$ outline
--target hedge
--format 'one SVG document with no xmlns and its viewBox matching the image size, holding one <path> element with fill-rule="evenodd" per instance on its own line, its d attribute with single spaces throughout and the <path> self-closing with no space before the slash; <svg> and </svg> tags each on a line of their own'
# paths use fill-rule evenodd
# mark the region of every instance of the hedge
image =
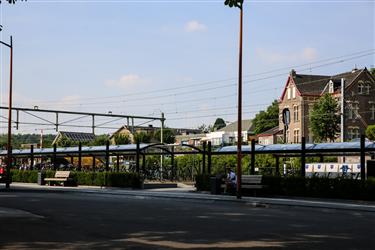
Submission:
<svg viewBox="0 0 375 250">
<path fill-rule="evenodd" d="M 257 195 L 270 196 L 287 196 L 327 198 L 362 200 L 375 200 L 375 178 L 370 178 L 364 181 L 359 180 L 338 178 L 334 179 L 318 177 L 310 178 L 294 177 L 263 176 L 262 184 L 266 187 L 261 190 L 257 190 Z M 210 180 L 208 175 L 196 175 L 196 188 L 200 191 L 210 191 Z M 251 190 L 242 189 L 242 195 L 252 195 Z"/>
<path fill-rule="evenodd" d="M 142 181 L 138 174 L 132 173 L 127 173 L 119 172 L 121 173 L 113 172 L 72 172 L 72 170 L 70 175 L 74 181 L 78 185 L 98 186 L 121 187 L 125 187 L 140 188 L 142 185 Z M 38 175 L 38 170 L 12 170 L 12 181 L 15 182 L 33 183 L 37 183 Z M 46 177 L 53 177 L 56 171 L 47 171 L 43 173 L 45 173 Z"/>
</svg>

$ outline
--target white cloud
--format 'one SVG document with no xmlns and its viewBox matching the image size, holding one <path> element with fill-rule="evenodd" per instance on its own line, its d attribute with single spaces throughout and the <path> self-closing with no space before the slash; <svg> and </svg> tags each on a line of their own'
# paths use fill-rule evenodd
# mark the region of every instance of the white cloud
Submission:
<svg viewBox="0 0 375 250">
<path fill-rule="evenodd" d="M 311 61 L 316 59 L 318 54 L 315 48 L 307 47 L 305 48 L 301 50 L 303 51 L 298 51 L 290 53 L 284 53 L 276 52 L 262 48 L 257 48 L 256 51 L 257 56 L 263 61 L 267 63 L 275 63 L 284 62 L 293 63 L 307 61 Z"/>
<path fill-rule="evenodd" d="M 207 30 L 207 26 L 195 20 L 193 20 L 186 23 L 185 27 L 185 31 L 188 32 L 198 32 L 205 31 Z"/>
<path fill-rule="evenodd" d="M 142 83 L 143 81 L 139 75 L 133 74 L 127 74 L 129 75 L 125 75 L 121 76 L 118 80 L 110 80 L 106 81 L 106 85 L 108 86 L 112 86 L 116 87 L 125 88 L 138 84 Z"/>
</svg>

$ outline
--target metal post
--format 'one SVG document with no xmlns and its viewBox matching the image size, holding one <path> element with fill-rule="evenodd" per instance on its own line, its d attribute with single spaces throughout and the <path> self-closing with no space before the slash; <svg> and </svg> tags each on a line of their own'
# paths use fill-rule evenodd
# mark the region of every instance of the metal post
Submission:
<svg viewBox="0 0 375 250">
<path fill-rule="evenodd" d="M 92 115 L 92 133 L 95 134 L 95 117 L 96 116 Z"/>
<path fill-rule="evenodd" d="M 9 91 L 9 100 L 8 121 L 8 128 L 7 149 L 7 161 L 6 182 L 6 189 L 10 188 L 11 177 L 10 170 L 12 163 L 12 144 L 11 139 L 12 133 L 11 129 L 12 113 L 12 92 L 13 72 L 13 48 L 12 35 L 10 38 L 10 45 L 7 46 L 10 48 L 10 70 Z"/>
<path fill-rule="evenodd" d="M 202 159 L 202 173 L 205 174 L 205 164 L 206 158 L 205 160 L 206 156 L 206 143 L 204 140 L 203 144 Z"/>
<path fill-rule="evenodd" d="M 119 159 L 119 155 L 116 155 L 116 160 L 117 166 L 116 167 L 116 171 L 119 172 L 119 167 L 120 163 Z"/>
<path fill-rule="evenodd" d="M 107 173 L 109 170 L 109 142 L 107 139 L 106 146 L 105 157 L 106 163 L 105 168 Z"/>
<path fill-rule="evenodd" d="M 243 19 L 243 5 L 241 5 L 240 12 L 240 28 L 239 49 L 239 64 L 238 85 L 238 115 L 237 140 L 237 198 L 241 200 L 241 176 L 242 168 L 241 164 L 242 156 L 242 122 L 242 47 Z"/>
<path fill-rule="evenodd" d="M 53 165 L 55 172 L 57 168 L 57 164 L 56 162 L 57 158 L 56 155 L 57 147 L 55 143 L 53 146 Z"/>
<path fill-rule="evenodd" d="M 277 173 L 275 173 L 277 177 L 278 176 L 280 175 L 279 160 L 279 157 L 278 156 L 274 157 L 276 158 L 276 168 L 275 172 Z"/>
<path fill-rule="evenodd" d="M 304 177 L 305 177 L 306 173 L 305 174 L 306 170 L 305 168 L 306 162 L 306 144 L 305 137 L 302 137 L 301 146 L 301 176 Z"/>
<path fill-rule="evenodd" d="M 208 144 L 207 156 L 207 160 L 208 174 L 211 174 L 211 163 L 212 165 L 211 160 L 212 156 L 211 151 L 212 153 L 211 141 L 209 141 Z"/>
<path fill-rule="evenodd" d="M 164 114 L 162 111 L 161 116 L 161 130 L 160 137 L 161 135 L 160 141 L 163 145 L 164 141 L 164 138 L 163 140 L 164 134 L 163 135 L 164 131 L 164 125 L 165 117 L 164 119 Z M 162 182 L 163 178 L 163 163 L 164 157 L 161 153 L 160 160 L 160 179 Z M 161 150 L 160 152 L 162 152 Z"/>
<path fill-rule="evenodd" d="M 140 170 L 139 172 L 140 168 L 139 169 L 140 165 L 139 167 L 140 162 L 140 154 L 139 156 L 140 152 L 140 144 L 141 143 L 137 142 L 136 147 L 136 171 L 139 175 Z"/>
<path fill-rule="evenodd" d="M 366 180 L 366 175 L 365 158 L 365 135 L 362 134 L 361 136 L 360 143 L 360 161 L 361 173 L 360 171 L 361 176 L 361 180 Z"/>
<path fill-rule="evenodd" d="M 30 153 L 31 151 L 30 158 L 30 162 L 31 160 L 30 165 L 30 169 L 32 170 L 34 167 L 34 145 L 31 145 Z"/>
<path fill-rule="evenodd" d="M 92 165 L 93 171 L 94 172 L 95 172 L 96 164 L 96 157 L 94 156 L 92 157 L 93 161 Z"/>
<path fill-rule="evenodd" d="M 146 170 L 146 155 L 144 154 L 142 154 L 142 171 L 144 176 L 145 176 Z"/>
<path fill-rule="evenodd" d="M 250 174 L 253 175 L 255 174 L 255 141 L 253 138 L 251 141 L 251 169 Z"/>
<path fill-rule="evenodd" d="M 171 181 L 174 181 L 176 178 L 176 169 L 174 165 L 174 147 L 172 147 L 171 150 Z"/>
<path fill-rule="evenodd" d="M 344 142 L 344 111 L 344 101 L 345 101 L 344 97 L 345 85 L 344 87 L 345 82 L 344 78 L 341 78 L 341 106 L 340 104 L 341 110 L 341 117 L 340 115 L 341 121 L 340 128 L 341 136 L 340 134 L 341 140 L 341 142 Z"/>
<path fill-rule="evenodd" d="M 82 163 L 82 144 L 83 143 L 79 142 L 78 149 L 78 171 L 81 171 Z"/>
</svg>

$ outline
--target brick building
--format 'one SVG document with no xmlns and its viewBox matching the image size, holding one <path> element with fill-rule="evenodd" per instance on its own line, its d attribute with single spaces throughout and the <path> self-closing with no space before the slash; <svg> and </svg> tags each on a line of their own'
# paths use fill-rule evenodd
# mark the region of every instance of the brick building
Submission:
<svg viewBox="0 0 375 250">
<path fill-rule="evenodd" d="M 351 71 L 331 76 L 323 75 L 312 75 L 298 74 L 293 69 L 289 75 L 287 81 L 279 102 L 279 129 L 283 131 L 282 112 L 285 109 L 289 109 L 290 115 L 290 124 L 286 134 L 286 139 L 287 143 L 299 143 L 304 135 L 306 142 L 313 142 L 314 140 L 309 123 L 309 115 L 314 105 L 321 96 L 326 93 L 332 94 L 340 104 L 344 99 L 344 141 L 349 141 L 360 137 L 365 131 L 368 125 L 375 124 L 375 79 L 366 68 L 363 69 L 354 69 Z M 344 94 L 342 97 L 341 88 L 342 78 L 344 81 Z M 337 136 L 339 141 L 340 135 Z"/>
</svg>

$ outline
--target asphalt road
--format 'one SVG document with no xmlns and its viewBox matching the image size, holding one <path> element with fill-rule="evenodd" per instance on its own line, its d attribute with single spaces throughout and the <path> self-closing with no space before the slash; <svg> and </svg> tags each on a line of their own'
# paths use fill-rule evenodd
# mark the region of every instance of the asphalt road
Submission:
<svg viewBox="0 0 375 250">
<path fill-rule="evenodd" d="M 4 192 L 0 193 L 0 249 L 284 249 L 375 249 L 375 213 L 350 211 L 341 211 L 333 209 L 317 209 L 280 206 L 281 207 L 253 207 L 249 205 L 227 202 L 195 201 L 154 198 L 133 198 L 117 195 L 50 192 L 42 191 L 16 191 Z"/>
</svg>

